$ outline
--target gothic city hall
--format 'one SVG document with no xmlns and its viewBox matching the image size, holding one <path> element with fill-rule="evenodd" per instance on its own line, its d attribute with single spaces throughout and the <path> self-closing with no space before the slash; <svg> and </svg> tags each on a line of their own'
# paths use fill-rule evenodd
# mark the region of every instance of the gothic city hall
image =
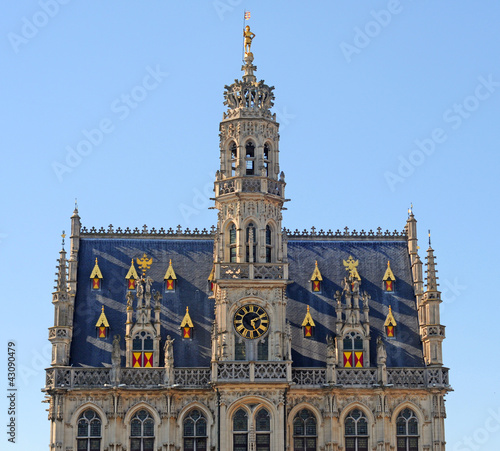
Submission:
<svg viewBox="0 0 500 451">
<path fill-rule="evenodd" d="M 439 290 L 435 253 L 429 244 L 422 262 L 417 239 L 417 222 L 411 208 L 398 230 L 290 230 L 282 222 L 286 183 L 279 159 L 279 125 L 273 112 L 274 88 L 257 79 L 251 42 L 254 35 L 247 26 L 241 79 L 224 88 L 225 111 L 219 127 L 220 144 L 218 169 L 214 177 L 214 207 L 217 211 L 217 223 L 202 230 L 177 228 L 99 228 L 82 226 L 77 207 L 72 214 L 69 241 L 59 253 L 56 287 L 53 294 L 54 324 L 48 330 L 53 353 L 43 390 L 49 402 L 50 449 L 65 451 L 426 451 L 445 451 L 445 395 L 451 390 L 447 368 L 443 366 L 442 344 L 446 331 L 440 320 L 441 294 Z"/>
</svg>

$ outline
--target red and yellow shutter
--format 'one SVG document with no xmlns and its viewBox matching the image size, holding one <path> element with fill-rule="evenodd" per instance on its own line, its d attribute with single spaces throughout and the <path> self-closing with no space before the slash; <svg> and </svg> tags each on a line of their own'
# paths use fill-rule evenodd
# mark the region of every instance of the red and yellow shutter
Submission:
<svg viewBox="0 0 500 451">
<path fill-rule="evenodd" d="M 351 368 L 352 366 L 352 351 L 344 351 L 343 355 L 344 357 L 344 367 L 347 368 Z"/>
<path fill-rule="evenodd" d="M 132 366 L 135 368 L 144 366 L 143 365 L 143 353 L 141 352 L 133 352 L 132 357 L 133 357 Z"/>
<path fill-rule="evenodd" d="M 363 351 L 355 351 L 354 354 L 354 366 L 358 368 L 359 367 L 363 367 Z"/>
<path fill-rule="evenodd" d="M 144 352 L 143 355 L 143 367 L 149 368 L 153 366 L 153 352 Z"/>
</svg>

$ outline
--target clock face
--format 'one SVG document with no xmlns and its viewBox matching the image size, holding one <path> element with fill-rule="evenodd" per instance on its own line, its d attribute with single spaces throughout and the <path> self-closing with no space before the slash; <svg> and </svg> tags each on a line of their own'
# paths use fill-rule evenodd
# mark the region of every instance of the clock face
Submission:
<svg viewBox="0 0 500 451">
<path fill-rule="evenodd" d="M 239 308 L 235 314 L 233 322 L 236 330 L 243 338 L 254 339 L 260 337 L 268 330 L 269 324 L 269 317 L 266 311 L 261 306 L 250 304 Z"/>
</svg>

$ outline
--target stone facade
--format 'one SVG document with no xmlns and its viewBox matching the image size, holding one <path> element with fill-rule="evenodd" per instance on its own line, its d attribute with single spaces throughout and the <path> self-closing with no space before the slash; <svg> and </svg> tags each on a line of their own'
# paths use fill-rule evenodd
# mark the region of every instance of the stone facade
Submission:
<svg viewBox="0 0 500 451">
<path fill-rule="evenodd" d="M 282 227 L 282 211 L 285 200 L 285 176 L 279 165 L 279 125 L 270 110 L 274 99 L 273 89 L 254 76 L 253 54 L 246 53 L 243 79 L 225 87 L 225 104 L 228 108 L 220 125 L 220 168 L 215 175 L 215 206 L 218 211 L 217 225 L 209 231 L 102 229 L 82 229 L 77 209 L 71 219 L 71 253 L 68 262 L 64 248 L 60 253 L 57 284 L 53 297 L 55 320 L 48 334 L 54 350 L 44 389 L 49 401 L 50 449 L 123 451 L 254 450 L 352 451 L 374 450 L 445 450 L 444 420 L 446 416 L 444 398 L 450 387 L 441 349 L 444 331 L 439 318 L 440 293 L 438 289 L 434 251 L 428 246 L 426 288 L 418 251 L 416 221 L 410 210 L 404 232 L 291 232 Z M 95 266 L 89 281 L 90 263 L 96 257 Z M 391 254 L 393 271 L 384 259 Z M 135 265 L 142 265 L 142 275 L 138 277 Z M 214 247 L 212 255 L 206 254 L 207 245 Z"/>
</svg>

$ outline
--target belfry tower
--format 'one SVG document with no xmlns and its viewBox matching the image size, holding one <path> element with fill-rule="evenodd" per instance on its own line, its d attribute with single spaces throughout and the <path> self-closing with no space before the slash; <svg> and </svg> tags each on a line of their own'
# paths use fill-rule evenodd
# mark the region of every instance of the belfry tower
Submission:
<svg viewBox="0 0 500 451">
<path fill-rule="evenodd" d="M 284 173 L 279 169 L 279 125 L 276 121 L 276 115 L 270 112 L 274 99 L 273 88 L 255 78 L 252 52 L 246 52 L 244 60 L 242 80 L 236 80 L 231 86 L 225 86 L 225 104 L 228 108 L 220 125 L 220 170 L 216 172 L 215 191 L 215 205 L 218 211 L 217 231 L 214 243 L 214 280 L 213 289 L 216 303 L 215 308 L 216 314 L 213 339 L 213 360 L 282 360 L 290 358 L 287 348 L 285 316 L 286 304 L 285 292 L 288 276 L 286 243 L 282 235 L 282 210 L 285 199 Z"/>
</svg>

